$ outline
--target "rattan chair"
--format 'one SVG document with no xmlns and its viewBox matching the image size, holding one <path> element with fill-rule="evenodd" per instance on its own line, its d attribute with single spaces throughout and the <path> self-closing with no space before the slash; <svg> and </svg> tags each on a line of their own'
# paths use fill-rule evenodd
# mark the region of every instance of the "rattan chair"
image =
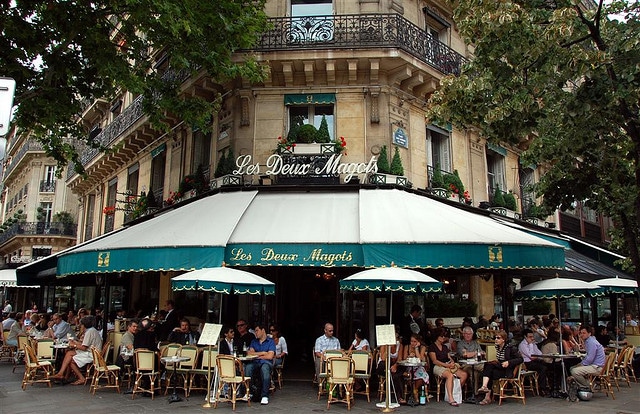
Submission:
<svg viewBox="0 0 640 414">
<path fill-rule="evenodd" d="M 370 402 L 370 382 L 371 374 L 372 354 L 367 351 L 363 351 L 353 350 L 350 357 L 353 359 L 355 366 L 355 371 L 354 376 L 356 383 L 362 382 L 365 388 L 364 391 L 354 391 L 354 394 L 359 394 L 367 396 L 367 401 Z"/>
<path fill-rule="evenodd" d="M 280 364 L 274 365 L 274 374 L 278 383 L 279 390 L 280 389 L 282 389 L 283 381 L 283 370 L 285 362 L 286 356 L 287 355 L 283 353 Z"/>
<path fill-rule="evenodd" d="M 13 362 L 14 358 L 14 354 L 18 347 L 11 346 L 7 344 L 8 337 L 10 332 L 9 330 L 4 330 L 3 332 L 2 345 L 0 349 L 0 361 L 4 361 Z"/>
<path fill-rule="evenodd" d="M 189 396 L 189 383 L 191 372 L 196 366 L 199 349 L 196 345 L 185 345 L 181 347 L 179 354 L 181 357 L 185 357 L 190 359 L 178 363 L 174 371 L 169 371 L 166 374 L 166 380 L 165 395 L 166 395 L 174 372 L 177 377 L 174 381 L 177 381 L 176 388 L 182 388 L 185 394 L 185 398 Z"/>
<path fill-rule="evenodd" d="M 22 389 L 25 390 L 27 384 L 45 383 L 51 388 L 51 382 L 49 378 L 52 371 L 52 364 L 48 361 L 39 361 L 35 351 L 31 346 L 27 344 L 23 348 L 25 360 L 25 371 L 22 383 Z"/>
<path fill-rule="evenodd" d="M 200 353 L 198 368 L 194 368 L 190 371 L 189 388 L 189 396 L 193 390 L 201 390 L 208 391 L 209 372 L 213 376 L 215 375 L 216 359 L 218 352 L 217 350 L 210 350 L 207 348 L 203 348 Z M 215 389 L 210 391 L 215 392 Z M 197 386 L 199 382 L 200 386 Z"/>
<path fill-rule="evenodd" d="M 614 364 L 616 360 L 616 355 L 612 352 L 606 356 L 605 364 L 599 374 L 592 374 L 588 376 L 589 381 L 592 391 L 603 391 L 607 397 L 610 393 L 613 400 L 615 398 L 612 383 L 614 379 Z"/>
<path fill-rule="evenodd" d="M 520 373 L 522 380 L 523 391 L 530 390 L 534 396 L 540 395 L 539 386 L 539 376 L 537 372 L 532 370 L 527 370 L 525 365 L 522 369 Z"/>
<path fill-rule="evenodd" d="M 26 335 L 17 335 L 17 349 L 14 355 L 13 365 L 12 372 L 13 372 L 21 365 L 17 362 L 20 357 L 24 357 L 25 353 L 25 346 L 30 344 L 30 338 Z"/>
<path fill-rule="evenodd" d="M 503 399 L 512 398 L 521 400 L 524 406 L 526 403 L 526 398 L 521 372 L 526 369 L 523 362 L 514 368 L 513 374 L 513 378 L 501 378 L 498 380 L 499 392 L 499 405 L 501 405 Z M 509 388 L 512 389 L 510 393 L 508 392 Z"/>
<path fill-rule="evenodd" d="M 332 403 L 342 402 L 347 404 L 347 408 L 349 411 L 354 400 L 353 391 L 353 387 L 355 380 L 355 363 L 353 359 L 349 357 L 336 357 L 328 359 L 329 367 L 327 380 L 328 390 L 327 410 L 329 409 Z"/>
<path fill-rule="evenodd" d="M 150 350 L 144 349 L 137 349 L 134 353 L 134 359 L 136 368 L 134 385 L 132 392 L 132 399 L 135 398 L 136 393 L 150 393 L 153 400 L 155 395 L 156 383 L 159 377 L 159 373 L 156 368 L 157 366 L 156 353 Z M 148 388 L 144 388 L 141 384 L 142 379 L 146 377 L 149 378 L 150 383 Z"/>
<path fill-rule="evenodd" d="M 249 407 L 251 403 L 249 396 L 250 377 L 245 376 L 242 362 L 238 359 L 229 355 L 218 355 L 216 358 L 219 380 L 218 387 L 215 394 L 215 401 L 214 408 L 217 408 L 219 401 L 232 402 L 232 410 L 235 410 L 237 399 L 237 392 L 240 384 L 245 385 L 246 395 L 240 400 L 247 401 Z M 226 384 L 228 387 L 228 394 L 224 397 L 223 391 Z"/>
<path fill-rule="evenodd" d="M 319 374 L 317 379 L 318 383 L 318 399 L 319 401 L 321 396 L 326 392 L 326 382 L 330 369 L 329 359 L 339 357 L 344 357 L 344 351 L 337 349 L 339 350 L 327 350 L 324 352 L 325 360 L 321 362 L 321 370 Z"/>
<path fill-rule="evenodd" d="M 91 350 L 93 357 L 93 375 L 90 388 L 90 392 L 95 395 L 96 390 L 99 388 L 115 388 L 119 394 L 120 392 L 119 377 L 120 368 L 116 365 L 107 365 L 104 358 L 98 348 L 92 347 Z M 101 385 L 100 380 L 106 380 L 106 384 Z"/>
</svg>

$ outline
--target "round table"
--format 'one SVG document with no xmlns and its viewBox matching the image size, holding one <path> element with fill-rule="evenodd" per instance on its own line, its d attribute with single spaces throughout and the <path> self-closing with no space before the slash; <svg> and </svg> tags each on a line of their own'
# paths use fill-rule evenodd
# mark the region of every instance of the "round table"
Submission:
<svg viewBox="0 0 640 414">
<path fill-rule="evenodd" d="M 471 380 L 472 396 L 462 402 L 466 403 L 477 404 L 478 402 L 476 398 L 475 383 L 475 365 L 484 364 L 485 361 L 474 358 L 469 359 L 462 359 L 458 361 L 461 365 L 463 367 L 468 365 L 472 367 L 471 372 Z"/>
<path fill-rule="evenodd" d="M 176 379 L 176 374 L 177 364 L 183 361 L 186 361 L 190 359 L 189 357 L 185 357 L 174 355 L 176 356 L 170 356 L 162 357 L 161 360 L 165 365 L 169 363 L 173 363 L 173 393 L 169 396 L 168 401 L 169 403 L 182 401 L 182 398 L 177 394 Z"/>
<path fill-rule="evenodd" d="M 551 354 L 539 354 L 538 357 L 552 358 L 552 365 L 555 365 L 557 361 L 555 360 L 560 359 L 562 366 L 561 372 L 562 376 L 562 381 L 560 385 L 560 389 L 556 391 L 557 390 L 552 390 L 551 395 L 554 398 L 566 398 L 567 396 L 566 377 L 566 373 L 564 365 L 564 359 L 577 358 L 575 357 L 582 358 L 585 354 L 563 354 L 553 353 Z M 555 373 L 555 367 L 554 370 Z"/>
<path fill-rule="evenodd" d="M 419 362 L 410 362 L 406 360 L 398 361 L 397 364 L 398 365 L 410 368 L 409 386 L 410 390 L 409 392 L 409 396 L 407 400 L 407 405 L 414 407 L 417 403 L 414 398 L 414 394 L 413 390 L 414 386 L 414 373 L 417 368 L 426 366 L 426 362 L 421 361 Z"/>
</svg>

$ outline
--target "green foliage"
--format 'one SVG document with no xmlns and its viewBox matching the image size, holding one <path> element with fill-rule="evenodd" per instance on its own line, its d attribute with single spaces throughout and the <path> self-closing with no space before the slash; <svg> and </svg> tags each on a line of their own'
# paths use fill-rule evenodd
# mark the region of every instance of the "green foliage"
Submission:
<svg viewBox="0 0 640 414">
<path fill-rule="evenodd" d="M 316 136 L 316 142 L 321 143 L 329 143 L 331 140 L 328 128 L 328 124 L 326 120 L 326 116 L 324 114 L 322 117 L 321 123 Z"/>
<path fill-rule="evenodd" d="M 517 202 L 515 196 L 512 192 L 507 192 L 509 193 L 504 194 L 503 199 L 504 197 L 505 207 L 508 209 L 513 211 L 517 211 Z"/>
<path fill-rule="evenodd" d="M 462 317 L 472 315 L 476 315 L 477 308 L 477 304 L 470 300 L 464 301 L 457 298 L 453 299 L 442 297 L 435 298 L 431 298 L 424 303 L 424 308 L 423 313 L 426 315 L 430 315 L 434 317 Z"/>
<path fill-rule="evenodd" d="M 383 145 L 380 150 L 380 152 L 376 161 L 377 165 L 377 172 L 385 174 L 390 172 L 389 158 L 388 155 L 387 150 L 387 146 Z"/>
<path fill-rule="evenodd" d="M 19 108 L 14 121 L 18 127 L 31 131 L 45 147 L 49 155 L 55 156 L 60 167 L 65 167 L 68 161 L 78 161 L 77 144 L 68 138 L 87 142 L 87 131 L 76 118 L 85 108 L 86 102 L 101 98 L 116 99 L 118 91 L 125 90 L 144 97 L 143 108 L 150 116 L 156 128 L 166 131 L 170 127 L 166 116 L 177 116 L 188 124 L 209 129 L 210 115 L 220 106 L 220 99 L 206 99 L 193 95 L 179 94 L 182 81 L 180 76 L 163 76 L 155 67 L 160 56 L 148 51 L 161 49 L 173 71 L 187 73 L 205 72 L 218 82 L 241 78 L 254 82 L 264 78 L 264 70 L 251 54 L 235 53 L 240 50 L 250 50 L 267 27 L 267 17 L 264 9 L 265 1 L 230 0 L 219 2 L 192 0 L 167 0 L 131 1 L 96 0 L 88 3 L 35 1 L 7 3 L 0 14 L 0 74 L 16 79 L 17 86 L 15 103 Z M 75 169 L 82 173 L 82 166 L 77 164 Z"/>
<path fill-rule="evenodd" d="M 313 124 L 305 124 L 298 128 L 295 142 L 300 143 L 311 143 L 316 142 L 318 131 Z"/>
<path fill-rule="evenodd" d="M 401 176 L 404 174 L 404 170 L 402 164 L 401 158 L 400 156 L 399 149 L 396 145 L 390 168 L 390 174 Z"/>
<path fill-rule="evenodd" d="M 452 173 L 448 173 L 444 174 L 443 179 L 444 188 L 451 193 L 460 194 L 458 195 L 463 195 L 465 190 L 464 186 L 457 170 Z"/>
<path fill-rule="evenodd" d="M 287 133 L 286 141 L 290 143 L 295 143 L 297 138 L 298 131 L 301 126 L 304 125 L 304 117 L 299 115 L 294 117 L 293 116 L 288 134 Z"/>
<path fill-rule="evenodd" d="M 226 156 L 224 150 L 223 150 L 216 166 L 216 169 L 214 173 L 214 177 L 217 178 L 227 174 L 226 171 L 225 173 L 227 167 Z"/>
<path fill-rule="evenodd" d="M 236 161 L 232 147 L 229 147 L 229 149 L 227 155 L 225 159 L 224 175 L 229 174 L 233 174 L 233 172 L 236 168 L 235 161 Z"/>
<path fill-rule="evenodd" d="M 495 189 L 492 204 L 492 206 L 497 207 L 506 207 L 506 204 L 503 193 L 500 189 L 499 186 L 496 186 Z"/>
<path fill-rule="evenodd" d="M 524 315 L 548 315 L 551 311 L 551 301 L 535 300 L 531 300 L 522 302 L 523 306 L 523 311 Z"/>
<path fill-rule="evenodd" d="M 179 185 L 178 192 L 183 195 L 188 191 L 195 190 L 197 194 L 201 194 L 209 189 L 209 185 L 205 178 L 203 170 L 202 165 L 198 165 L 195 173 L 185 176 Z"/>
<path fill-rule="evenodd" d="M 443 175 L 441 169 L 440 164 L 436 163 L 433 173 L 431 181 L 431 188 L 445 188 L 445 184 Z"/>
<path fill-rule="evenodd" d="M 52 221 L 55 222 L 61 223 L 65 225 L 73 224 L 75 220 L 74 219 L 73 215 L 69 212 L 65 211 L 61 211 L 55 213 L 52 218 Z"/>
<path fill-rule="evenodd" d="M 526 213 L 525 214 L 526 217 L 534 217 L 540 219 L 545 219 L 548 215 L 545 209 L 537 204 L 533 203 L 529 207 Z"/>
<path fill-rule="evenodd" d="M 41 207 L 37 207 L 36 212 L 36 221 L 39 222 L 44 222 L 46 217 L 44 211 L 45 210 Z"/>
<path fill-rule="evenodd" d="M 523 164 L 533 164 L 546 166 L 536 188 L 537 196 L 544 195 L 544 206 L 549 210 L 571 208 L 573 202 L 584 202 L 591 208 L 611 217 L 620 231 L 614 230 L 611 246 L 618 247 L 621 254 L 630 257 L 636 277 L 640 279 L 640 163 L 640 137 L 638 97 L 640 93 L 640 17 L 638 1 L 587 2 L 493 1 L 459 0 L 454 10 L 454 20 L 466 43 L 474 45 L 474 57 L 464 66 L 461 76 L 444 78 L 439 89 L 432 94 L 426 115 L 433 123 L 451 123 L 458 128 L 475 128 L 492 143 L 508 142 L 526 149 L 521 156 Z M 613 14 L 623 15 L 624 19 L 610 19 Z M 582 9 L 585 4 L 602 9 Z"/>
</svg>

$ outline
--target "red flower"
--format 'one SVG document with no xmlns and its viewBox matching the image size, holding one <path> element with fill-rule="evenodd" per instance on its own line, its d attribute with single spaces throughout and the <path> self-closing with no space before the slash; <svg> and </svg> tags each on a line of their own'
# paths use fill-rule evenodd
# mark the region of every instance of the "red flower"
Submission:
<svg viewBox="0 0 640 414">
<path fill-rule="evenodd" d="M 115 206 L 105 206 L 103 210 L 103 214 L 107 215 L 111 215 L 115 214 Z"/>
</svg>

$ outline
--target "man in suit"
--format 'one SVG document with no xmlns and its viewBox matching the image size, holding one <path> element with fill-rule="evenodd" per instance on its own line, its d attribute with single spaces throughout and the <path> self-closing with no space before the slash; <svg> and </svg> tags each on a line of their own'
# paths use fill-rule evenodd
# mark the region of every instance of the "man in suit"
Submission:
<svg viewBox="0 0 640 414">
<path fill-rule="evenodd" d="M 231 326 L 224 326 L 223 331 L 224 338 L 220 343 L 219 353 L 226 355 L 232 355 L 234 350 L 236 347 L 234 338 L 235 336 L 235 329 Z"/>
<path fill-rule="evenodd" d="M 178 312 L 175 308 L 175 302 L 172 300 L 167 300 L 165 306 L 167 314 L 161 327 L 161 331 L 159 334 L 159 339 L 163 340 L 167 340 L 171 332 L 176 328 L 180 328 L 180 321 L 181 317 Z"/>
</svg>

